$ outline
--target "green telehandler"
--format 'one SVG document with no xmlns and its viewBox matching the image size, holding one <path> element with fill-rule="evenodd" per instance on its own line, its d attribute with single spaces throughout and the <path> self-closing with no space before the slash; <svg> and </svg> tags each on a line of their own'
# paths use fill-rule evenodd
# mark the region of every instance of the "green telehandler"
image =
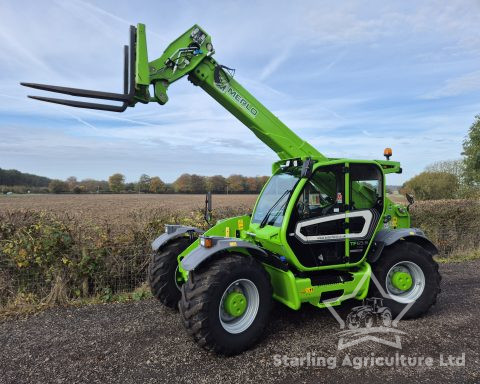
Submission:
<svg viewBox="0 0 480 384">
<path fill-rule="evenodd" d="M 234 79 L 234 71 L 220 64 L 213 58 L 214 50 L 210 36 L 196 24 L 170 44 L 160 58 L 148 62 L 145 25 L 130 26 L 130 45 L 124 49 L 124 93 L 111 93 L 30 83 L 20 83 L 32 88 L 82 97 L 116 101 L 122 103 L 117 105 L 35 96 L 29 96 L 42 101 L 82 108 L 122 112 L 138 103 L 156 102 L 163 105 L 168 101 L 167 92 L 169 85 L 185 76 L 191 82 L 205 91 L 245 125 L 280 158 L 272 167 L 272 175 L 259 195 L 252 214 L 219 221 L 206 231 L 191 226 L 171 225 L 152 244 L 153 253 L 149 270 L 149 279 L 152 292 L 165 306 L 177 308 L 188 332 L 201 347 L 220 354 L 231 355 L 245 350 L 257 342 L 268 322 L 273 299 L 296 311 L 305 303 L 321 308 L 339 305 L 347 299 L 363 300 L 367 297 L 381 297 L 395 318 L 416 318 L 425 313 L 435 302 L 440 290 L 440 276 L 437 263 L 432 258 L 438 251 L 420 229 L 411 228 L 408 207 L 391 201 L 386 194 L 386 174 L 403 172 L 399 162 L 390 160 L 391 149 L 384 150 L 385 160 L 358 160 L 343 158 L 329 158 L 301 139 Z"/>
</svg>

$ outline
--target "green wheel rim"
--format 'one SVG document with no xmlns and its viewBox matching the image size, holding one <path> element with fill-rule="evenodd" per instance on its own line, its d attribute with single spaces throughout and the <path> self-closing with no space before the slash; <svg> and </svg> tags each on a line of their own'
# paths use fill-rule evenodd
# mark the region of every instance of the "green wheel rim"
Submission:
<svg viewBox="0 0 480 384">
<path fill-rule="evenodd" d="M 426 280 L 423 271 L 419 265 L 411 261 L 401 261 L 392 266 L 388 272 L 386 278 L 386 290 L 390 298 L 402 304 L 407 304 L 416 301 L 422 295 L 426 285 Z"/>
<path fill-rule="evenodd" d="M 413 284 L 412 276 L 408 272 L 404 271 L 398 271 L 394 272 L 391 278 L 392 286 L 402 291 L 406 291 L 410 289 Z"/>
<path fill-rule="evenodd" d="M 244 314 L 247 307 L 247 300 L 244 294 L 240 292 L 230 292 L 225 299 L 224 304 L 224 308 L 226 312 L 230 315 L 234 317 L 238 317 Z"/>
</svg>

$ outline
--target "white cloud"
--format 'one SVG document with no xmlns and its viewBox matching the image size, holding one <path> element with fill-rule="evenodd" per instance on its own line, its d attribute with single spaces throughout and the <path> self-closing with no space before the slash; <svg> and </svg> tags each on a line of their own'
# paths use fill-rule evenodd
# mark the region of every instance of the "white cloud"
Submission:
<svg viewBox="0 0 480 384">
<path fill-rule="evenodd" d="M 259 80 L 262 81 L 270 76 L 276 71 L 278 67 L 284 63 L 291 55 L 291 47 L 284 47 L 280 53 L 276 52 L 274 54 L 270 61 L 266 65 L 262 70 L 259 77 Z"/>
<path fill-rule="evenodd" d="M 445 81 L 444 85 L 437 89 L 422 95 L 422 98 L 429 99 L 436 99 L 444 97 L 448 97 L 460 95 L 474 91 L 480 90 L 480 70 L 463 75 L 453 78 L 449 79 Z"/>
</svg>

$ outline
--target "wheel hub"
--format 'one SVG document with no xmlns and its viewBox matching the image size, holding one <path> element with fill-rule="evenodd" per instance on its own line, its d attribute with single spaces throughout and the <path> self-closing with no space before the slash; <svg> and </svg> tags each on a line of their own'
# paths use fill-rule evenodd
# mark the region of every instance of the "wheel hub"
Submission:
<svg viewBox="0 0 480 384">
<path fill-rule="evenodd" d="M 394 287 L 402 291 L 406 291 L 410 289 L 412 287 L 413 283 L 412 277 L 409 272 L 403 271 L 397 271 L 395 272 L 394 272 L 391 278 L 391 282 Z"/>
<path fill-rule="evenodd" d="M 235 317 L 238 317 L 244 314 L 247 307 L 247 300 L 244 294 L 240 292 L 235 291 L 229 293 L 225 299 L 224 304 L 224 308 L 228 315 Z"/>
<path fill-rule="evenodd" d="M 410 303 L 416 301 L 422 294 L 426 286 L 425 276 L 420 266 L 413 262 L 405 260 L 397 263 L 391 267 L 387 274 L 385 283 L 387 292 L 390 298 L 402 304 Z"/>
</svg>

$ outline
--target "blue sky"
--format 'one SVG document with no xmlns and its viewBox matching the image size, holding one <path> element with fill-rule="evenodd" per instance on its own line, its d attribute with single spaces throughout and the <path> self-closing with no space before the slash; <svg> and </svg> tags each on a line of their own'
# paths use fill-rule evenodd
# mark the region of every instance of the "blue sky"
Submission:
<svg viewBox="0 0 480 384">
<path fill-rule="evenodd" d="M 122 85 L 122 46 L 128 41 L 128 24 L 146 23 L 150 61 L 157 58 L 169 42 L 198 22 L 212 37 L 218 62 L 236 69 L 236 78 L 293 130 L 329 157 L 382 158 L 383 147 L 393 147 L 394 159 L 402 162 L 404 174 L 390 176 L 388 184 L 400 184 L 434 161 L 459 158 L 462 142 L 475 115 L 480 112 L 480 1 L 369 2 L 351 1 L 202 1 L 89 1 L 85 0 L 51 1 L 0 0 L 0 166 L 62 179 L 71 176 L 105 179 L 114 172 L 122 172 L 132 182 L 143 173 L 159 176 L 168 183 L 184 172 L 206 175 L 240 173 L 251 176 L 269 174 L 275 155 L 246 128 L 200 89 L 183 79 L 171 86 L 169 93 L 170 101 L 164 106 L 153 104 L 139 105 L 122 114 L 74 109 L 26 99 L 27 94 L 42 94 L 18 85 L 19 80 L 119 92 Z"/>
</svg>

